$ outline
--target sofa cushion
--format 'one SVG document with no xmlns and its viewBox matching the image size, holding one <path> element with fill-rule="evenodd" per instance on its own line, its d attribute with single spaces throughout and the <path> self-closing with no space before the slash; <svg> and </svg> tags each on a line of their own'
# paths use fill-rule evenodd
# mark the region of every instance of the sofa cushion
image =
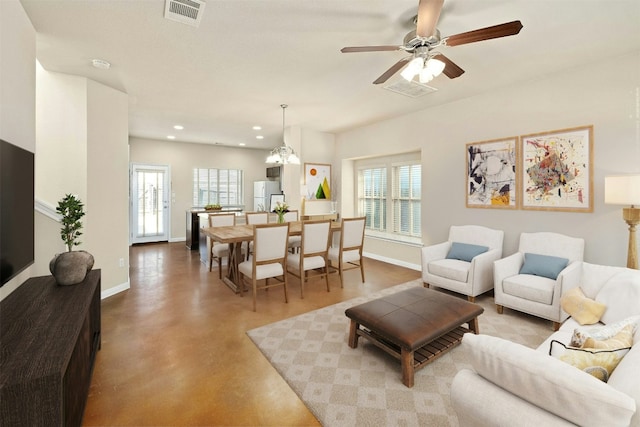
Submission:
<svg viewBox="0 0 640 427">
<path fill-rule="evenodd" d="M 582 325 L 589 324 L 594 324 L 598 322 L 606 309 L 606 305 L 596 302 L 596 301 L 585 296 L 581 288 L 577 287 L 566 292 L 561 298 L 560 302 L 562 309 L 578 322 Z"/>
<path fill-rule="evenodd" d="M 606 282 L 597 295 L 595 300 L 606 305 L 607 309 L 601 319 L 603 323 L 607 324 L 621 320 L 631 316 L 640 314 L 640 273 L 636 270 L 629 270 L 617 274 L 612 277 Z"/>
<path fill-rule="evenodd" d="M 469 270 L 471 265 L 470 262 L 453 259 L 443 259 L 428 263 L 428 270 L 431 274 L 452 280 L 465 283 L 467 282 Z"/>
<path fill-rule="evenodd" d="M 618 365 L 608 381 L 608 385 L 617 390 L 626 394 L 632 398 L 637 402 L 640 402 L 640 387 L 638 387 L 638 366 L 640 366 L 640 345 L 635 345 Z M 640 408 L 638 408 L 631 421 L 631 426 L 636 426 L 640 425 Z"/>
<path fill-rule="evenodd" d="M 635 401 L 627 395 L 614 389 L 601 381 L 559 360 L 540 352 L 500 338 L 484 335 L 465 334 L 461 346 L 468 354 L 472 366 L 479 375 L 517 396 L 558 416 L 580 425 L 628 426 L 636 408 Z"/>
<path fill-rule="evenodd" d="M 451 246 L 448 253 L 446 257 L 448 259 L 456 259 L 464 261 L 471 262 L 474 257 L 482 253 L 487 252 L 489 248 L 485 246 L 471 244 L 456 242 L 452 242 Z"/>
<path fill-rule="evenodd" d="M 534 301 L 550 305 L 553 298 L 553 292 L 556 284 L 555 280 L 544 277 L 525 274 L 519 274 L 503 280 L 503 289 L 504 293 L 531 301 Z"/>
<path fill-rule="evenodd" d="M 566 258 L 529 253 L 524 253 L 524 263 L 521 268 L 519 274 L 528 274 L 545 277 L 554 280 L 556 280 L 561 271 L 568 265 L 569 260 Z"/>
<path fill-rule="evenodd" d="M 608 350 L 583 349 L 568 347 L 556 340 L 552 340 L 549 352 L 550 355 L 595 377 L 604 382 L 608 381 L 610 376 L 623 358 L 629 352 L 630 347 Z"/>
<path fill-rule="evenodd" d="M 640 320 L 640 315 L 632 316 L 617 322 L 606 325 L 601 324 L 592 326 L 578 327 L 574 329 L 569 345 L 573 347 L 583 347 L 587 339 L 592 338 L 596 340 L 607 340 L 619 333 L 622 329 L 628 325 L 632 325 L 633 332 L 637 329 L 637 325 Z"/>
</svg>

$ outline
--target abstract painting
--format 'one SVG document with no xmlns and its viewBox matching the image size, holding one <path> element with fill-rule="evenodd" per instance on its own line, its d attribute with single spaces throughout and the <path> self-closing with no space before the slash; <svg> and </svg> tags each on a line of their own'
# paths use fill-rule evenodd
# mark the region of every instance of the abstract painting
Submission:
<svg viewBox="0 0 640 427">
<path fill-rule="evenodd" d="M 305 185 L 307 193 L 305 199 L 313 201 L 314 200 L 331 200 L 331 164 L 323 164 L 305 163 Z"/>
<path fill-rule="evenodd" d="M 466 206 L 473 208 L 494 208 L 517 209 L 517 180 L 518 174 L 516 173 L 518 140 L 516 136 L 502 139 L 466 144 L 466 167 L 467 171 L 466 194 Z"/>
<path fill-rule="evenodd" d="M 521 136 L 522 163 L 521 167 L 522 179 L 522 208 L 536 210 L 554 210 L 580 212 L 593 212 L 593 126 L 580 127 L 553 131 Z"/>
</svg>

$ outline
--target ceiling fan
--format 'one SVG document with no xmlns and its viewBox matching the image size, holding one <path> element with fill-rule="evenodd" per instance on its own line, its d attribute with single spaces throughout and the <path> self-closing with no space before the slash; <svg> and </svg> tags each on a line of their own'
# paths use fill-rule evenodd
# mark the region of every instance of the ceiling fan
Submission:
<svg viewBox="0 0 640 427">
<path fill-rule="evenodd" d="M 405 37 L 402 45 L 365 46 L 347 47 L 342 48 L 341 52 L 345 53 L 401 50 L 413 55 L 402 59 L 392 66 L 372 83 L 377 84 L 383 83 L 406 65 L 401 74 L 405 79 L 411 81 L 417 74 L 421 83 L 426 83 L 441 73 L 452 79 L 459 77 L 465 71 L 436 49 L 442 46 L 455 46 L 518 34 L 523 27 L 519 20 L 441 38 L 439 31 L 436 27 L 443 5 L 444 0 L 420 0 L 416 22 L 416 30 L 409 32 Z"/>
</svg>

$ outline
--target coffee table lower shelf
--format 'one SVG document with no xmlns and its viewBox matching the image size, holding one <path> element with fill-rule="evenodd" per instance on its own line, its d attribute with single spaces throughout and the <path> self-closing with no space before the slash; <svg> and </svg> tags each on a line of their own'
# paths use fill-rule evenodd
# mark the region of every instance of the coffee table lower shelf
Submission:
<svg viewBox="0 0 640 427">
<path fill-rule="evenodd" d="M 465 333 L 474 332 L 462 326 L 459 326 L 436 339 L 413 351 L 405 351 L 399 346 L 393 343 L 372 331 L 367 329 L 363 329 L 361 325 L 355 331 L 357 335 L 365 337 L 369 341 L 392 356 L 400 360 L 402 364 L 403 378 L 403 383 L 409 387 L 413 387 L 413 376 L 415 371 L 434 361 L 456 346 L 460 344 Z"/>
</svg>

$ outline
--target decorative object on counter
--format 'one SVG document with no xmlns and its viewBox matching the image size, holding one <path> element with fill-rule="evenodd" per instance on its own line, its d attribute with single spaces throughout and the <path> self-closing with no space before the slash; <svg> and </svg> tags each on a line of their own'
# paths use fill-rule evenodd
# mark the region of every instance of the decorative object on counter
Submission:
<svg viewBox="0 0 640 427">
<path fill-rule="evenodd" d="M 289 211 L 289 207 L 286 203 L 277 201 L 275 208 L 274 207 L 273 212 L 277 214 L 277 223 L 284 223 L 285 221 L 285 213 Z"/>
<path fill-rule="evenodd" d="M 61 215 L 61 237 L 67 247 L 68 251 L 60 254 L 56 254 L 50 262 L 49 268 L 51 273 L 59 285 L 70 285 L 77 284 L 83 281 L 86 275 L 92 268 L 94 264 L 94 257 L 89 253 L 83 250 L 77 251 L 73 251 L 73 247 L 80 245 L 79 236 L 83 235 L 81 233 L 82 225 L 81 218 L 85 215 L 83 202 L 74 195 L 68 194 L 59 201 L 56 209 L 57 213 Z"/>
<path fill-rule="evenodd" d="M 209 204 L 204 207 L 204 209 L 207 211 L 217 211 L 222 210 L 222 206 L 219 204 Z"/>
</svg>

